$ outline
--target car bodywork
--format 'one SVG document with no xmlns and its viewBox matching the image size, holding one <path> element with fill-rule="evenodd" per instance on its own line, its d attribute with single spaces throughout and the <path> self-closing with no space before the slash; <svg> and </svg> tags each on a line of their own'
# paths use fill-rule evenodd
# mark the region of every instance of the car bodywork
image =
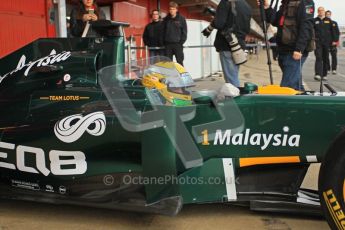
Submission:
<svg viewBox="0 0 345 230">
<path fill-rule="evenodd" d="M 155 105 L 150 98 L 150 93 L 134 79 L 116 80 L 118 75 L 131 76 L 124 63 L 125 42 L 123 34 L 119 32 L 110 37 L 92 38 L 40 39 L 1 59 L 0 96 L 0 196 L 6 198 L 119 209 L 151 212 L 172 215 L 178 213 L 183 204 L 217 202 L 233 202 L 250 205 L 253 210 L 295 212 L 320 215 L 318 196 L 314 192 L 300 189 L 302 182 L 311 163 L 322 162 L 328 150 L 343 132 L 345 123 L 345 97 L 340 95 L 323 96 L 312 91 L 295 95 L 275 95 L 259 94 L 247 88 L 241 88 L 241 95 L 218 100 L 212 92 L 193 92 L 194 104 L 189 106 Z M 112 28 L 121 31 L 122 23 L 113 23 Z"/>
</svg>

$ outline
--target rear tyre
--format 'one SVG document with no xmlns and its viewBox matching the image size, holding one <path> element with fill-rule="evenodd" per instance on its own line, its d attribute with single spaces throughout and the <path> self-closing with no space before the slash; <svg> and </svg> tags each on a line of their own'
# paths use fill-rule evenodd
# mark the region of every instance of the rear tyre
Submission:
<svg viewBox="0 0 345 230">
<path fill-rule="evenodd" d="M 341 141 L 342 143 L 335 144 L 333 148 L 331 149 L 322 163 L 319 176 L 319 192 L 321 204 L 325 218 L 332 229 L 345 229 L 345 163 L 345 141 Z"/>
</svg>

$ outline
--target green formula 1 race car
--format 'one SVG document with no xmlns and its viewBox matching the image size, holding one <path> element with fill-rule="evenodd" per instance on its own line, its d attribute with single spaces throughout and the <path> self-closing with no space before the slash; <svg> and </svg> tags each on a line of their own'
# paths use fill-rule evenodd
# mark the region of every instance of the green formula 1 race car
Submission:
<svg viewBox="0 0 345 230">
<path fill-rule="evenodd" d="M 125 64 L 125 42 L 121 23 L 109 22 L 94 26 L 102 36 L 98 38 L 80 38 L 40 39 L 1 59 L 0 94 L 0 196 L 4 198 L 148 212 L 171 215 L 177 214 L 184 205 L 197 203 L 222 202 L 231 202 L 249 206 L 252 210 L 310 214 L 319 216 L 322 210 L 332 228 L 343 229 L 345 225 L 345 167 L 345 94 L 334 92 L 322 94 L 315 92 L 300 92 L 275 86 L 259 87 L 249 83 L 239 90 L 226 84 L 219 92 L 209 90 L 191 91 L 189 87 L 194 85 L 190 75 L 183 67 L 160 57 Z M 319 192 L 300 188 L 310 164 L 322 162 L 319 180 Z"/>
</svg>

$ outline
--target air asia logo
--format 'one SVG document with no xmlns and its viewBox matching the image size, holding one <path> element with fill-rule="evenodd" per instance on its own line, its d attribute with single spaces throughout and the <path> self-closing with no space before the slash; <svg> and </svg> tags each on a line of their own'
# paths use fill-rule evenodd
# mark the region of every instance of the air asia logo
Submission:
<svg viewBox="0 0 345 230">
<path fill-rule="evenodd" d="M 300 143 L 300 135 L 289 135 L 289 127 L 283 127 L 283 134 L 266 134 L 256 133 L 252 134 L 250 129 L 246 129 L 244 133 L 234 134 L 236 135 L 231 135 L 231 130 L 221 131 L 223 130 L 217 130 L 214 141 L 213 145 L 241 145 L 260 146 L 261 150 L 265 150 L 269 146 L 273 146 L 277 147 L 280 146 L 299 147 Z"/>
<path fill-rule="evenodd" d="M 58 54 L 57 55 L 55 50 L 52 50 L 50 54 L 50 55 L 41 58 L 35 61 L 31 61 L 27 63 L 26 62 L 26 56 L 22 55 L 17 65 L 16 69 L 12 70 L 14 71 L 9 72 L 2 76 L 0 76 L 0 83 L 5 79 L 10 76 L 19 71 L 25 68 L 24 76 L 28 76 L 28 75 L 30 71 L 34 66 L 38 67 L 52 65 L 52 64 L 61 62 L 66 60 L 71 56 L 71 52 L 67 51 L 64 51 Z"/>
<path fill-rule="evenodd" d="M 58 139 L 66 143 L 71 143 L 76 141 L 86 132 L 94 136 L 98 136 L 102 135 L 105 131 L 106 127 L 106 121 L 105 116 L 103 112 L 94 112 L 96 113 L 89 114 L 83 117 L 82 115 L 78 114 L 67 117 L 62 120 L 57 122 L 54 129 L 55 134 Z"/>
</svg>

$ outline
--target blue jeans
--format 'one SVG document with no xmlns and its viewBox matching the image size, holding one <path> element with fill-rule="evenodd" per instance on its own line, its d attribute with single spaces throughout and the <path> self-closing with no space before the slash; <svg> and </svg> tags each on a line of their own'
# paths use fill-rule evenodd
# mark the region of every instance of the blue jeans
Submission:
<svg viewBox="0 0 345 230">
<path fill-rule="evenodd" d="M 292 88 L 296 90 L 305 90 L 303 89 L 302 78 L 302 69 L 303 65 L 307 58 L 303 56 L 301 59 L 297 61 L 293 59 L 293 58 L 292 54 L 279 54 L 278 60 L 279 64 L 280 67 L 283 73 L 281 84 L 282 87 L 288 87 Z"/>
<path fill-rule="evenodd" d="M 230 83 L 235 86 L 238 87 L 240 86 L 239 77 L 239 66 L 234 63 L 232 57 L 231 52 L 229 51 L 221 51 L 219 52 L 220 56 L 220 59 L 223 72 L 224 76 L 224 79 L 226 83 Z"/>
</svg>

